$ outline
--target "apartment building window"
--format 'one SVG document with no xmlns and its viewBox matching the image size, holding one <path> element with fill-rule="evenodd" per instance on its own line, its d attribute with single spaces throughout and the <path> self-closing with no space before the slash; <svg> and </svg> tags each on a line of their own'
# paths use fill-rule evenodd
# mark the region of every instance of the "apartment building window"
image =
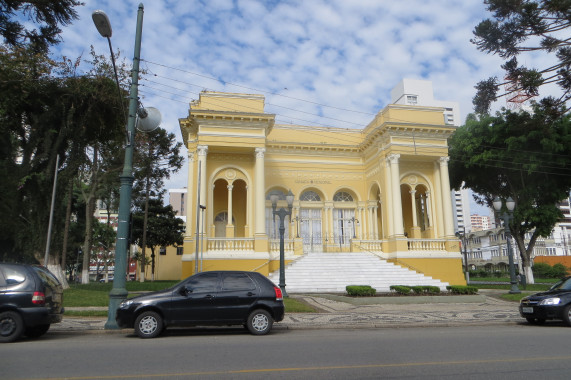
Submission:
<svg viewBox="0 0 571 380">
<path fill-rule="evenodd" d="M 407 94 L 406 99 L 407 104 L 412 105 L 416 105 L 418 102 L 418 96 L 416 95 L 408 95 Z"/>
<path fill-rule="evenodd" d="M 166 247 L 162 246 L 161 248 L 160 246 L 159 254 L 162 255 L 166 255 Z"/>
</svg>

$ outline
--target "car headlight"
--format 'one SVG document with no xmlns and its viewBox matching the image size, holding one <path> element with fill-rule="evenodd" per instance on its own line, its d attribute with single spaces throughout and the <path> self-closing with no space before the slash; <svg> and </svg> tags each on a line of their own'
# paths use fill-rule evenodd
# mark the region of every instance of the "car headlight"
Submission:
<svg viewBox="0 0 571 380">
<path fill-rule="evenodd" d="M 556 305 L 560 304 L 560 298 L 556 297 L 552 298 L 548 298 L 543 300 L 539 302 L 539 305 Z"/>
<path fill-rule="evenodd" d="M 126 300 L 122 302 L 121 302 L 119 306 L 119 308 L 127 308 L 133 304 L 135 302 L 132 300 Z"/>
</svg>

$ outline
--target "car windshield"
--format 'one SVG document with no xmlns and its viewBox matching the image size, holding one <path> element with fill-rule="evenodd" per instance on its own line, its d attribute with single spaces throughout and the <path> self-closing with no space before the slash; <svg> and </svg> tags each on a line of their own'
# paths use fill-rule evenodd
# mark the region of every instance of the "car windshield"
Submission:
<svg viewBox="0 0 571 380">
<path fill-rule="evenodd" d="M 558 282 L 554 285 L 552 286 L 550 290 L 571 290 L 571 277 L 569 277 Z"/>
</svg>

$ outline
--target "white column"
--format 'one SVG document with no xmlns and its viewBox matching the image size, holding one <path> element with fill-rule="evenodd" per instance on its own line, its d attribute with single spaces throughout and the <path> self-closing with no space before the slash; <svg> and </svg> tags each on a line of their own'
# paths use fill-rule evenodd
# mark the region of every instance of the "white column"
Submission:
<svg viewBox="0 0 571 380">
<path fill-rule="evenodd" d="M 377 240 L 379 239 L 378 228 L 378 212 L 377 214 L 378 207 L 379 206 L 375 205 L 372 210 L 373 212 L 373 237 L 376 241 Z"/>
<path fill-rule="evenodd" d="M 187 190 L 186 203 L 187 210 L 186 211 L 186 221 L 185 236 L 189 237 L 193 236 L 192 235 L 191 221 L 195 219 L 193 219 L 193 208 L 194 202 L 193 197 L 193 184 L 195 183 L 194 172 L 194 160 L 195 156 L 194 152 L 189 151 L 188 154 Z"/>
<path fill-rule="evenodd" d="M 198 145 L 197 148 L 199 164 L 200 164 L 200 180 L 201 184 L 200 189 L 200 201 L 201 205 L 206 205 L 206 191 L 207 187 L 206 164 L 208 146 L 202 145 Z"/>
<path fill-rule="evenodd" d="M 432 222 L 433 218 L 431 204 L 432 199 L 431 199 L 429 190 L 428 192 L 427 190 L 425 193 L 425 208 L 424 223 L 426 228 L 432 227 Z"/>
<path fill-rule="evenodd" d="M 372 211 L 373 206 L 371 206 L 370 203 L 367 207 L 367 225 L 368 235 L 367 239 L 370 240 L 374 240 L 373 224 Z"/>
<path fill-rule="evenodd" d="M 439 159 L 440 167 L 440 174 L 442 193 L 442 200 L 443 204 L 442 206 L 444 214 L 444 235 L 448 237 L 454 236 L 454 228 L 453 221 L 452 204 L 450 187 L 449 178 L 448 165 L 449 157 L 442 157 Z"/>
<path fill-rule="evenodd" d="M 443 208 L 440 204 L 442 200 L 441 172 L 439 164 L 436 162 L 434 163 L 435 173 L 434 177 L 435 179 L 435 186 L 436 190 L 432 200 L 434 203 L 430 206 L 435 206 L 431 209 L 434 209 L 433 222 L 436 228 L 435 235 L 436 238 L 442 238 L 444 235 L 444 217 Z"/>
<path fill-rule="evenodd" d="M 402 202 L 400 188 L 400 171 L 399 164 L 400 154 L 393 154 L 388 157 L 390 163 L 391 171 L 391 184 L 393 204 L 393 216 L 394 224 L 393 228 L 395 236 L 402 236 L 404 233 L 403 225 L 402 206 Z"/>
<path fill-rule="evenodd" d="M 392 192 L 390 168 L 390 162 L 387 156 L 385 164 L 385 190 L 387 200 L 386 209 L 385 211 L 387 216 L 387 225 L 388 223 L 387 230 L 388 236 L 392 236 L 394 233 L 394 229 L 393 208 L 394 210 L 393 203 Z"/>
<path fill-rule="evenodd" d="M 412 209 L 413 227 L 418 227 L 417 214 L 416 201 L 415 196 L 416 190 L 412 190 L 410 191 L 411 197 Z"/>
<path fill-rule="evenodd" d="M 362 206 L 358 208 L 359 230 L 359 238 L 362 239 L 366 239 L 366 237 L 364 233 L 363 232 L 363 227 L 365 224 L 364 213 L 364 209 Z"/>
<path fill-rule="evenodd" d="M 255 234 L 260 235 L 265 234 L 265 164 L 264 157 L 266 149 L 264 148 L 255 148 L 255 190 L 254 194 L 255 202 Z"/>
<path fill-rule="evenodd" d="M 228 226 L 232 226 L 233 225 L 232 221 L 233 215 L 232 209 L 233 209 L 232 197 L 232 193 L 233 185 L 229 185 L 227 186 L 228 192 L 228 202 L 227 200 L 228 206 L 228 212 L 227 210 L 228 216 Z"/>
</svg>

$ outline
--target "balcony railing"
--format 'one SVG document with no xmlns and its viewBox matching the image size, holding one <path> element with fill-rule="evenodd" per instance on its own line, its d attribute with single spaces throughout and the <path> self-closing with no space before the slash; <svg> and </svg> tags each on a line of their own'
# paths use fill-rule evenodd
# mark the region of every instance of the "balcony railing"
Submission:
<svg viewBox="0 0 571 380">
<path fill-rule="evenodd" d="M 445 240 L 428 239 L 408 239 L 408 247 L 409 251 L 446 251 Z"/>
<path fill-rule="evenodd" d="M 216 251 L 226 251 L 245 252 L 254 250 L 254 238 L 207 238 L 207 248 L 209 252 Z"/>
</svg>

